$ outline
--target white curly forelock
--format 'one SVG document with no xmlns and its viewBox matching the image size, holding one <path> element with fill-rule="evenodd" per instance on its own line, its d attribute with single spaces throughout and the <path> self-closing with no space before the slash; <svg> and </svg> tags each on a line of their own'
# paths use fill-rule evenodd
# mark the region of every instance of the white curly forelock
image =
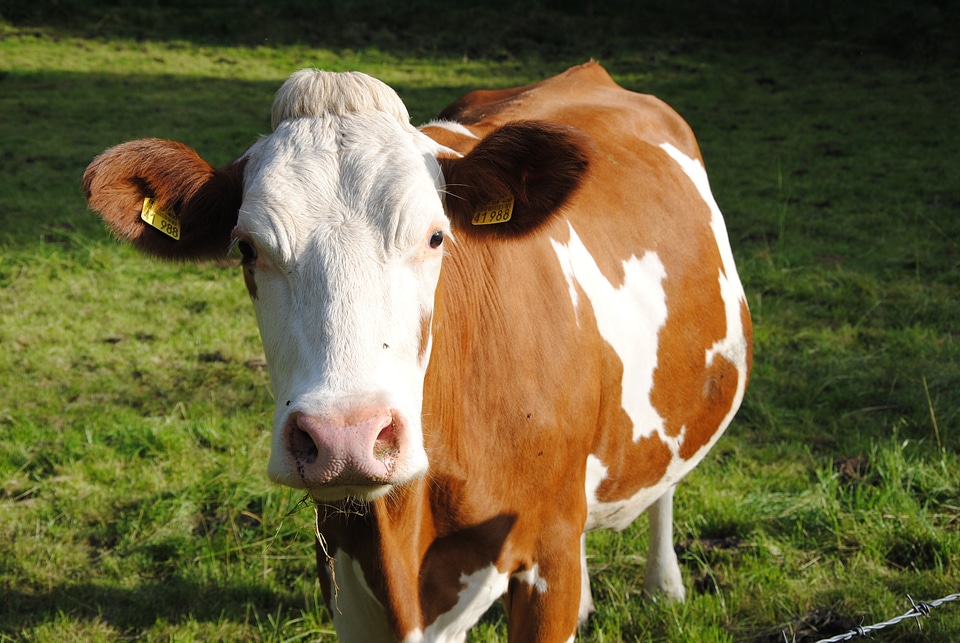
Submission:
<svg viewBox="0 0 960 643">
<path fill-rule="evenodd" d="M 360 72 L 330 72 L 314 69 L 303 69 L 292 74 L 278 90 L 272 107 L 271 122 L 273 130 L 284 120 L 302 117 L 329 115 L 340 117 L 353 113 L 365 113 L 386 112 L 395 118 L 406 129 L 413 130 L 407 109 L 395 91 L 383 82 Z"/>
</svg>

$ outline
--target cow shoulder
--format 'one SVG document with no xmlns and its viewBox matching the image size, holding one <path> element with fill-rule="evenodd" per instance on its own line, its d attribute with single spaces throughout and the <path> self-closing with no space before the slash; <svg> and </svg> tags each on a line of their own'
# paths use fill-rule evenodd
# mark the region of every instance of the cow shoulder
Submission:
<svg viewBox="0 0 960 643">
<path fill-rule="evenodd" d="M 193 150 L 179 142 L 157 139 L 142 139 L 124 143 L 107 150 L 95 158 L 84 172 L 82 184 L 89 206 L 98 213 L 114 234 L 148 254 L 166 259 L 192 260 L 222 256 L 227 252 L 242 198 L 242 179 L 244 159 L 235 160 L 221 169 L 215 169 Z"/>
<path fill-rule="evenodd" d="M 449 105 L 438 115 L 438 119 L 455 121 L 466 124 L 473 124 L 479 122 L 489 114 L 502 111 L 503 105 L 515 97 L 529 90 L 531 86 L 523 86 L 514 88 L 495 90 L 475 90 L 461 97 Z"/>
</svg>

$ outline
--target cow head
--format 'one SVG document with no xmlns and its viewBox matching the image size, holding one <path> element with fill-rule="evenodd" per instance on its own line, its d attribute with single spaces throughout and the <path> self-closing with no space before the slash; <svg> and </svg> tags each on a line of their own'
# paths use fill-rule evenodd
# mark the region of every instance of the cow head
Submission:
<svg viewBox="0 0 960 643">
<path fill-rule="evenodd" d="M 174 260 L 221 256 L 234 246 L 242 257 L 242 271 L 255 308 L 277 406 L 268 472 L 273 481 L 308 490 L 317 500 L 372 499 L 423 474 L 429 466 L 421 422 L 424 379 L 431 352 L 431 324 L 442 261 L 455 236 L 487 235 L 498 242 L 533 231 L 566 201 L 586 172 L 587 152 L 583 136 L 570 129 L 538 123 L 513 123 L 492 132 L 464 156 L 440 145 L 411 126 L 404 104 L 388 86 L 363 74 L 304 70 L 293 75 L 278 92 L 273 111 L 273 132 L 255 142 L 243 155 L 218 171 L 180 143 L 153 139 L 124 143 L 97 156 L 83 176 L 86 199 L 115 233 L 150 254 Z M 515 202 L 512 220 L 503 226 L 471 226 L 475 210 L 486 202 L 511 195 Z"/>
</svg>

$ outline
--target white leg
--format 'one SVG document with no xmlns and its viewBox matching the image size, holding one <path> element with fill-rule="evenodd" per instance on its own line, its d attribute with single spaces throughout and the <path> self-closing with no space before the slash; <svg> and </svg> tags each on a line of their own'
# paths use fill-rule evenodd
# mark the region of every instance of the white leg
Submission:
<svg viewBox="0 0 960 643">
<path fill-rule="evenodd" d="M 586 556 L 586 537 L 584 533 L 581 537 L 581 586 L 580 601 L 578 623 L 581 627 L 586 622 L 589 616 L 594 610 L 594 603 L 590 588 L 590 582 Z"/>
<path fill-rule="evenodd" d="M 674 486 L 667 491 L 646 510 L 649 519 L 650 545 L 644 579 L 644 591 L 651 596 L 661 593 L 668 599 L 682 601 L 685 597 L 685 591 L 676 554 L 673 547 L 673 527 L 672 523 Z"/>
</svg>

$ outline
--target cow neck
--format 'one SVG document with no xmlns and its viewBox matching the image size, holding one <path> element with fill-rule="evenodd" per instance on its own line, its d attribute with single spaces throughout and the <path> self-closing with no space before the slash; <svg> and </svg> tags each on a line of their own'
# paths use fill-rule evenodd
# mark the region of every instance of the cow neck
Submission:
<svg viewBox="0 0 960 643">
<path fill-rule="evenodd" d="M 361 505 L 349 501 L 318 507 L 318 532 L 317 561 L 321 579 L 326 580 L 325 569 L 341 549 L 360 565 L 367 583 L 388 614 L 391 626 L 401 639 L 408 632 L 424 628 L 420 601 L 419 578 L 422 561 L 433 537 L 432 512 L 426 497 L 427 480 L 421 479 L 394 490 L 386 497 Z M 328 599 L 328 609 L 337 610 L 337 604 L 330 605 L 330 597 L 336 597 L 337 589 L 326 584 L 324 594 Z"/>
<path fill-rule="evenodd" d="M 420 480 L 398 490 L 385 498 L 375 501 L 372 508 L 376 523 L 374 542 L 378 548 L 377 555 L 383 583 L 379 589 L 380 598 L 394 622 L 394 626 L 400 636 L 414 630 L 423 628 L 423 609 L 421 605 L 420 572 L 428 547 L 434 536 L 431 510 L 425 494 L 426 481 Z"/>
<path fill-rule="evenodd" d="M 490 295 L 495 291 L 486 274 L 469 267 L 487 265 L 488 249 L 474 239 L 457 237 L 456 243 L 447 251 L 436 294 L 433 321 L 433 346 L 425 379 L 423 416 L 425 445 L 431 465 L 430 474 L 448 479 L 462 479 L 475 474 L 475 454 L 485 452 L 481 441 L 492 436 L 480 434 L 465 425 L 470 411 L 467 407 L 476 396 L 471 395 L 471 388 L 486 385 L 471 379 L 474 365 L 485 356 L 477 353 L 477 336 L 493 330 L 490 318 L 496 316 L 496 302 Z"/>
</svg>

